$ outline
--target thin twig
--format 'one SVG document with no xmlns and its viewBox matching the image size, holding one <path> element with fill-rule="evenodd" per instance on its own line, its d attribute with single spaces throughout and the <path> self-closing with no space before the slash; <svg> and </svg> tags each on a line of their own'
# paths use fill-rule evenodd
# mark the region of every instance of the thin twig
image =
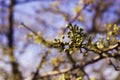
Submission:
<svg viewBox="0 0 120 80">
<path fill-rule="evenodd" d="M 49 52 L 47 51 L 46 53 L 42 55 L 40 64 L 38 66 L 36 71 L 33 76 L 32 80 L 37 80 L 37 79 L 39 75 L 39 71 L 41 68 Z"/>
</svg>

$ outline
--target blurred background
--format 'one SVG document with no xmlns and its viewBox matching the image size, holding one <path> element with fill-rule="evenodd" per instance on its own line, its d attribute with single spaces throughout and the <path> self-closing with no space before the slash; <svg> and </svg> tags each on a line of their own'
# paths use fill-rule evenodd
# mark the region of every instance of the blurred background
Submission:
<svg viewBox="0 0 120 80">
<path fill-rule="evenodd" d="M 53 42 L 55 38 L 58 38 L 66 33 L 66 25 L 71 22 L 71 23 L 76 24 L 81 27 L 84 28 L 86 33 L 95 35 L 96 37 L 97 38 L 102 37 L 106 32 L 106 24 L 110 24 L 108 23 L 120 25 L 120 0 L 0 0 L 0 80 L 12 80 L 12 70 L 14 67 L 11 62 L 12 61 L 16 62 L 18 68 L 25 80 L 32 80 L 33 75 L 36 71 L 38 67 L 42 60 L 41 56 L 42 57 L 44 53 L 49 52 L 43 61 L 44 65 L 39 69 L 39 73 L 47 74 L 47 73 L 52 71 L 53 70 L 55 65 L 59 64 L 55 62 L 62 62 L 58 69 L 64 69 L 68 67 L 70 67 L 70 65 L 64 53 L 57 50 L 56 49 L 47 47 L 46 44 L 42 43 L 42 42 L 39 44 L 35 42 L 34 41 L 31 37 L 32 33 L 31 34 L 32 31 L 38 33 L 42 36 L 42 39 L 44 39 L 49 42 Z M 119 80 L 120 73 L 113 68 L 113 67 L 109 66 L 105 60 L 102 60 L 94 64 L 87 66 L 85 69 L 91 79 L 92 80 Z M 81 55 L 78 56 L 78 54 L 73 55 L 75 59 L 80 59 L 81 61 L 85 61 Z M 52 80 L 56 79 L 57 80 L 56 76 L 54 76 L 47 78 L 40 79 L 44 80 L 49 80 L 49 78 Z M 12 48 L 12 59 L 11 57 L 9 48 Z M 22 25 L 23 24 L 27 26 L 27 28 Z M 10 36 L 9 33 L 13 37 L 8 37 Z"/>
</svg>

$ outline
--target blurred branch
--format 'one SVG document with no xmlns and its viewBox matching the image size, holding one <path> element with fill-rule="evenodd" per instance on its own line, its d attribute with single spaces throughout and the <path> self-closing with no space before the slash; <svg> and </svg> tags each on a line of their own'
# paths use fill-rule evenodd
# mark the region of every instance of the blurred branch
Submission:
<svg viewBox="0 0 120 80">
<path fill-rule="evenodd" d="M 81 14 L 82 10 L 84 10 L 88 5 L 89 4 L 84 4 L 84 5 L 81 10 L 79 10 L 75 16 L 71 19 L 71 18 L 67 20 L 68 25 L 70 23 L 72 23 L 76 20 L 78 20 L 78 18 Z M 67 29 L 68 28 L 64 28 L 63 31 L 63 33 L 65 33 Z M 83 22 L 83 24 L 84 24 L 84 23 Z"/>
<path fill-rule="evenodd" d="M 106 51 L 112 50 L 119 46 L 119 42 L 115 44 L 108 47 L 109 48 L 105 48 L 103 49 L 104 53 Z"/>
<path fill-rule="evenodd" d="M 39 70 L 41 69 L 44 62 L 49 52 L 47 51 L 48 52 L 44 52 L 46 53 L 42 55 L 40 64 L 38 66 L 36 71 L 33 76 L 32 80 L 37 80 L 37 79 L 39 75 Z"/>
<path fill-rule="evenodd" d="M 89 80 L 90 80 L 90 77 L 89 76 L 85 71 L 83 66 L 81 69 L 84 74 L 87 78 Z"/>
<path fill-rule="evenodd" d="M 0 3 L 1 4 L 0 7 L 0 11 L 1 17 L 0 15 L 1 19 L 0 17 L 1 24 L 0 27 L 4 28 L 4 14 L 3 16 L 4 12 L 4 9 L 2 5 L 4 5 L 4 1 L 2 0 Z M 2 33 L 2 29 L 0 29 L 0 33 Z"/>
<path fill-rule="evenodd" d="M 8 53 L 10 58 L 10 62 L 12 66 L 13 79 L 16 80 L 22 80 L 22 75 L 20 71 L 19 70 L 18 66 L 19 66 L 15 59 L 13 47 L 14 47 L 13 43 L 14 41 L 13 34 L 14 36 L 13 23 L 13 19 L 14 15 L 13 17 L 14 8 L 15 0 L 11 0 L 11 3 L 9 7 L 9 18 L 8 16 L 9 23 L 9 27 L 8 31 L 9 29 L 8 34 L 8 41 L 9 53 Z"/>
<path fill-rule="evenodd" d="M 120 24 L 120 18 L 114 22 L 113 21 L 113 25 L 116 24 Z M 120 17 L 120 14 L 119 15 Z"/>
<path fill-rule="evenodd" d="M 27 26 L 23 23 L 20 24 L 23 26 L 28 30 L 36 35 L 37 35 L 37 33 Z"/>
<path fill-rule="evenodd" d="M 40 36 L 39 36 L 42 42 L 41 43 L 45 44 L 47 47 L 52 48 L 53 46 L 52 42 L 49 42 L 44 39 L 42 35 Z M 31 32 L 36 36 L 39 34 L 37 33 L 27 26 L 23 23 L 21 23 L 22 26 Z"/>
<path fill-rule="evenodd" d="M 102 0 L 98 2 L 96 6 L 94 6 L 95 14 L 93 17 L 92 24 L 92 28 L 89 32 L 88 30 L 89 33 L 94 32 L 105 32 L 107 30 L 103 30 L 103 31 L 99 29 L 101 27 L 101 23 L 100 25 L 101 21 L 100 23 L 102 16 L 105 11 L 107 11 L 107 10 L 112 4 L 112 2 L 111 1 L 107 3 L 104 3 L 103 0 Z M 100 8 L 103 7 L 105 8 Z"/>
<path fill-rule="evenodd" d="M 61 69 L 63 70 L 49 72 L 47 73 L 43 73 L 39 75 L 39 78 L 44 78 L 44 77 L 56 75 L 66 73 L 72 70 L 72 68 L 68 68 L 64 69 Z"/>
<path fill-rule="evenodd" d="M 80 15 L 83 9 L 84 10 L 88 5 L 89 4 L 84 4 L 84 5 L 80 11 L 78 12 L 77 13 L 73 18 L 74 19 L 72 19 L 67 22 L 72 23 L 76 20 L 77 20 Z"/>
<path fill-rule="evenodd" d="M 44 10 L 36 11 L 38 13 L 50 12 L 55 14 L 59 14 L 63 16 L 64 17 L 65 21 L 69 21 L 70 19 L 69 20 L 70 16 L 70 15 L 60 10 L 57 9 L 47 8 L 42 9 Z"/>
<path fill-rule="evenodd" d="M 41 2 L 41 0 L 26 0 L 22 1 L 18 0 L 15 0 L 14 3 L 14 5 L 19 5 L 32 2 Z M 8 8 L 10 6 L 6 4 L 2 4 L 2 6 Z M 0 4 L 1 4 L 1 3 L 0 2 Z"/>
<path fill-rule="evenodd" d="M 24 0 L 24 1 L 17 0 L 15 1 L 15 5 L 25 4 L 25 3 L 30 3 L 30 2 L 41 2 L 42 0 Z M 44 0 L 43 1 L 44 1 Z"/>
<path fill-rule="evenodd" d="M 75 69 L 80 69 L 81 70 L 82 68 L 83 73 L 88 77 L 87 73 L 83 70 L 84 67 L 90 64 L 92 64 L 100 60 L 106 58 L 104 57 L 100 57 L 95 59 L 94 60 L 86 62 L 84 65 L 77 65 L 73 67 L 68 68 L 57 71 L 47 72 L 49 73 L 44 73 L 40 74 L 40 76 L 38 77 L 43 78 L 44 77 L 56 75 L 66 73 L 70 71 L 77 70 Z"/>
<path fill-rule="evenodd" d="M 120 72 L 120 67 L 118 67 L 113 63 L 111 59 L 109 59 L 110 63 L 110 65 L 112 65 L 117 72 L 119 70 Z"/>
<path fill-rule="evenodd" d="M 75 67 L 75 63 L 76 63 L 74 59 L 73 60 L 71 53 L 70 55 L 69 51 L 66 51 L 66 54 L 68 58 L 71 62 L 72 63 L 72 67 Z"/>
<path fill-rule="evenodd" d="M 89 65 L 97 62 L 103 59 L 112 58 L 120 58 L 120 54 L 114 54 L 116 55 L 109 54 L 105 54 L 109 57 L 107 57 L 103 55 L 99 55 L 99 58 L 98 56 L 94 58 L 92 59 L 94 60 L 88 61 L 86 63 L 79 65 L 75 65 L 74 67 L 72 66 L 71 68 L 61 69 L 63 70 L 49 72 L 44 74 L 45 73 L 40 74 L 40 77 L 45 77 L 49 76 L 56 75 L 69 72 L 70 71 L 72 71 L 78 69 L 82 70 L 85 75 L 86 75 L 89 80 L 90 80 L 89 77 L 89 76 L 84 70 L 85 67 Z M 118 47 L 120 44 L 120 42 L 118 42 L 118 45 L 113 47 L 113 49 Z M 102 54 L 102 53 L 103 52 L 99 53 Z M 76 63 L 75 61 L 74 65 Z M 111 51 L 111 48 L 110 49 Z M 109 49 L 108 48 L 108 50 L 109 50 Z"/>
</svg>

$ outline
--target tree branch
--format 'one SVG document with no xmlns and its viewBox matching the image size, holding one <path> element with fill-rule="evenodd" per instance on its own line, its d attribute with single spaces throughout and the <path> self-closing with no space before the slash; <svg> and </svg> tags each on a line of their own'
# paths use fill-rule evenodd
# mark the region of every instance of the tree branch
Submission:
<svg viewBox="0 0 120 80">
<path fill-rule="evenodd" d="M 14 8 L 15 0 L 11 0 L 11 3 L 9 7 L 9 15 L 8 19 L 9 21 L 9 27 L 8 31 L 9 29 L 8 34 L 8 41 L 9 53 L 8 53 L 10 58 L 10 62 L 12 66 L 13 79 L 16 80 L 22 80 L 22 75 L 18 68 L 19 65 L 18 64 L 15 59 L 13 47 L 14 47 L 13 43 L 14 41 L 13 34 L 14 36 L 13 23 L 13 19 L 14 15 L 13 17 Z"/>
<path fill-rule="evenodd" d="M 32 80 L 37 80 L 37 79 L 39 75 L 39 71 L 41 68 L 49 52 L 47 51 L 46 53 L 42 55 L 40 64 L 38 66 L 36 71 L 33 76 Z"/>
</svg>

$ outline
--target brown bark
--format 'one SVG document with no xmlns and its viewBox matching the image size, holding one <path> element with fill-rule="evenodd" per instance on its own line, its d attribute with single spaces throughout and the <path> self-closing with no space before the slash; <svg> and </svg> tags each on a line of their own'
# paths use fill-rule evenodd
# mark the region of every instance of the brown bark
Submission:
<svg viewBox="0 0 120 80">
<path fill-rule="evenodd" d="M 9 55 L 12 68 L 13 80 L 22 80 L 22 76 L 20 71 L 19 70 L 18 66 L 19 66 L 15 59 L 13 47 L 14 47 L 13 44 L 14 40 L 13 37 L 14 31 L 13 24 L 14 20 L 13 16 L 14 18 L 13 14 L 14 10 L 14 6 L 15 0 L 11 0 L 11 3 L 9 7 L 9 17 L 8 18 L 9 22 L 8 35 L 8 40 L 9 54 L 8 52 Z"/>
</svg>

